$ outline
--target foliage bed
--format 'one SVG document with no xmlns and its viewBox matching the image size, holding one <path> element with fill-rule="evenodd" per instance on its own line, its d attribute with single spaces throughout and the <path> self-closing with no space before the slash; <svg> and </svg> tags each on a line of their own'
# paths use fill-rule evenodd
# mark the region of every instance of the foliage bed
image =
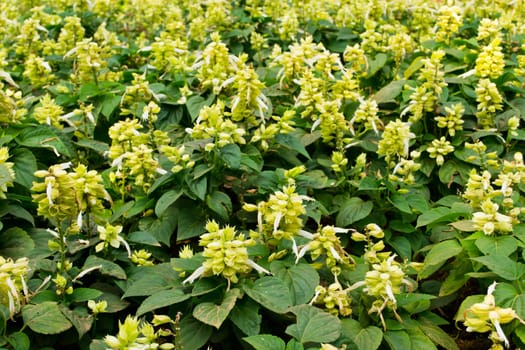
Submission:
<svg viewBox="0 0 525 350">
<path fill-rule="evenodd" d="M 524 131 L 519 127 L 525 117 L 525 11 L 523 1 L 321 0 L 288 1 L 266 0 L 227 1 L 223 0 L 22 0 L 0 2 L 0 345 L 9 349 L 253 349 L 290 350 L 313 349 L 437 349 L 525 347 L 525 226 L 522 222 L 525 205 Z"/>
</svg>

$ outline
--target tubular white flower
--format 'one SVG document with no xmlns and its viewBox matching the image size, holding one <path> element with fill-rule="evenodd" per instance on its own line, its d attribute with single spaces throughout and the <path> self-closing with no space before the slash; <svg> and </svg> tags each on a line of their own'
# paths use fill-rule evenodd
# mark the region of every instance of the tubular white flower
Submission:
<svg viewBox="0 0 525 350">
<path fill-rule="evenodd" d="M 195 270 L 189 277 L 185 279 L 182 283 L 184 285 L 188 283 L 191 284 L 198 278 L 206 271 L 206 268 L 203 266 L 201 266 Z"/>
</svg>

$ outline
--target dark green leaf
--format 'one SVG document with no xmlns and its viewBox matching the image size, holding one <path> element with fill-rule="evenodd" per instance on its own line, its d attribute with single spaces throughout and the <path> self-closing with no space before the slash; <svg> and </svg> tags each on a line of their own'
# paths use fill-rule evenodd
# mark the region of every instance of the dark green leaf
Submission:
<svg viewBox="0 0 525 350">
<path fill-rule="evenodd" d="M 374 206 L 373 202 L 369 201 L 364 201 L 358 197 L 354 197 L 347 200 L 342 204 L 338 214 L 336 218 L 336 225 L 340 227 L 345 227 L 355 222 L 365 218 L 370 214 Z"/>
<path fill-rule="evenodd" d="M 349 340 L 356 344 L 358 350 L 373 350 L 378 349 L 382 341 L 383 337 L 383 333 L 380 328 L 373 326 L 363 327 L 359 321 L 351 319 L 345 319 L 341 321 L 342 327 L 342 333 L 344 338 Z"/>
<path fill-rule="evenodd" d="M 213 328 L 212 327 L 197 320 L 190 315 L 182 319 L 180 323 L 180 332 L 182 347 L 184 349 L 201 349 L 202 346 L 206 344 L 213 332 Z"/>
<path fill-rule="evenodd" d="M 291 293 L 293 305 L 296 305 L 308 303 L 312 298 L 315 292 L 315 289 L 319 283 L 320 278 L 318 272 L 308 264 L 301 264 L 289 266 L 280 261 L 273 261 L 270 268 L 274 275 L 284 281 L 288 287 Z"/>
<path fill-rule="evenodd" d="M 96 289 L 86 288 L 81 288 L 75 288 L 73 292 L 68 298 L 71 302 L 84 302 L 89 300 L 93 300 L 97 298 L 103 294 L 102 292 Z"/>
<path fill-rule="evenodd" d="M 262 317 L 259 313 L 259 307 L 255 302 L 248 298 L 243 298 L 236 303 L 234 308 L 231 311 L 228 317 L 233 323 L 236 326 L 245 334 L 248 336 L 259 335 Z"/>
<path fill-rule="evenodd" d="M 293 337 L 302 343 L 315 342 L 319 343 L 326 342 L 326 343 L 334 341 L 339 338 L 341 331 L 341 322 L 337 317 L 326 312 L 316 307 L 305 304 L 292 307 L 291 311 L 296 315 L 297 319 L 296 323 L 287 327 L 285 332 Z"/>
<path fill-rule="evenodd" d="M 295 136 L 291 134 L 279 134 L 275 136 L 275 141 L 279 144 L 291 150 L 295 151 L 309 159 L 310 159 L 310 157 L 307 151 L 304 146 L 301 142 L 300 139 Z"/>
<path fill-rule="evenodd" d="M 166 192 L 162 194 L 162 195 L 158 200 L 155 206 L 155 214 L 159 217 L 163 214 L 168 207 L 178 200 L 183 193 L 182 191 L 178 190 L 170 190 Z"/>
<path fill-rule="evenodd" d="M 480 250 L 483 254 L 487 255 L 494 254 L 498 254 L 506 256 L 510 255 L 517 250 L 519 243 L 520 242 L 511 236 L 484 236 L 476 239 L 475 244 Z"/>
<path fill-rule="evenodd" d="M 499 254 L 493 254 L 474 258 L 471 259 L 483 264 L 490 270 L 506 280 L 518 280 L 525 272 L 525 264 L 517 262 L 513 260 L 507 256 Z"/>
<path fill-rule="evenodd" d="M 137 317 L 151 311 L 164 307 L 179 303 L 186 300 L 192 296 L 190 294 L 186 294 L 180 289 L 170 289 L 168 290 L 162 290 L 153 294 L 144 300 L 139 307 L 136 313 Z"/>
<path fill-rule="evenodd" d="M 400 94 L 406 82 L 405 80 L 395 80 L 386 85 L 373 95 L 373 98 L 378 104 L 383 103 L 390 102 L 394 101 L 396 97 Z"/>
<path fill-rule="evenodd" d="M 26 305 L 22 310 L 22 314 L 25 324 L 35 332 L 41 334 L 58 334 L 64 332 L 73 326 L 60 310 L 58 304 L 54 302 L 45 302 L 37 305 Z"/>
<path fill-rule="evenodd" d="M 21 332 L 14 332 L 9 334 L 7 338 L 8 343 L 12 346 L 13 350 L 29 350 L 30 348 L 30 342 L 29 338 L 25 333 Z"/>
<path fill-rule="evenodd" d="M 427 278 L 433 273 L 449 259 L 461 253 L 463 249 L 461 245 L 455 240 L 447 240 L 434 245 L 425 258 L 423 270 L 419 274 L 419 278 Z"/>
<path fill-rule="evenodd" d="M 267 276 L 259 279 L 254 282 L 248 281 L 243 285 L 243 289 L 248 296 L 266 308 L 277 313 L 285 313 L 292 304 L 292 298 L 289 290 L 286 284 L 280 279 L 276 277 Z"/>
<path fill-rule="evenodd" d="M 15 173 L 15 178 L 14 182 L 19 184 L 23 186 L 29 190 L 32 186 L 32 182 L 35 180 L 34 173 L 37 169 L 37 161 L 35 155 L 29 149 L 23 148 L 17 148 L 12 151 L 12 156 L 10 160 L 14 163 L 13 169 Z"/>
<path fill-rule="evenodd" d="M 232 203 L 230 198 L 225 192 L 215 191 L 206 197 L 206 202 L 209 208 L 211 209 L 223 219 L 227 221 L 231 214 L 232 210 Z"/>
<path fill-rule="evenodd" d="M 267 334 L 261 334 L 242 338 L 256 350 L 285 350 L 286 346 L 285 342 L 280 338 L 276 336 Z"/>
<path fill-rule="evenodd" d="M 223 300 L 221 304 L 219 305 L 209 302 L 204 302 L 197 305 L 193 311 L 193 317 L 198 320 L 204 323 L 219 329 L 222 324 L 226 319 L 233 308 L 234 308 L 235 304 L 241 293 L 240 289 L 234 288 L 226 292 Z"/>
<path fill-rule="evenodd" d="M 234 169 L 239 169 L 241 162 L 241 152 L 240 147 L 236 144 L 228 144 L 219 149 L 219 157 L 223 160 L 227 167 Z"/>
<path fill-rule="evenodd" d="M 17 227 L 13 227 L 8 229 L 0 234 L 1 238 L 0 245 L 0 255 L 6 257 L 10 257 L 16 259 L 27 256 L 34 249 L 35 245 L 33 241 L 26 231 Z"/>
<path fill-rule="evenodd" d="M 93 323 L 93 316 L 87 313 L 87 309 L 78 308 L 74 310 L 71 310 L 64 305 L 60 305 L 60 309 L 61 311 L 73 325 L 77 331 L 79 340 L 81 338 L 90 330 Z"/>
<path fill-rule="evenodd" d="M 94 267 L 99 267 L 98 271 L 103 274 L 108 275 L 120 279 L 126 279 L 126 274 L 124 270 L 117 264 L 107 260 L 98 257 L 94 255 L 90 255 L 86 260 L 82 269 L 83 270 Z"/>
</svg>

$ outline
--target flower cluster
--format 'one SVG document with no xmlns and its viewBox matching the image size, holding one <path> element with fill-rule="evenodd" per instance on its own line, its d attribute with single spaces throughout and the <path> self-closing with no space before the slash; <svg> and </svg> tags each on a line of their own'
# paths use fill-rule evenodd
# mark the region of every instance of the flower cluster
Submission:
<svg viewBox="0 0 525 350">
<path fill-rule="evenodd" d="M 380 156 L 384 156 L 387 163 L 393 167 L 395 163 L 391 164 L 395 157 L 407 157 L 409 154 L 409 140 L 415 137 L 414 133 L 410 132 L 410 124 L 397 119 L 396 121 L 391 121 L 386 125 L 381 139 L 378 144 L 377 154 Z"/>
<path fill-rule="evenodd" d="M 39 106 L 34 109 L 33 116 L 40 124 L 46 124 L 54 127 L 61 130 L 64 126 L 60 123 L 63 119 L 63 114 L 64 112 L 61 106 L 57 105 L 55 101 L 49 94 L 46 94 L 40 98 L 40 102 Z"/>
<path fill-rule="evenodd" d="M 209 140 L 205 146 L 205 150 L 209 152 L 217 148 L 221 148 L 228 144 L 246 144 L 244 137 L 246 130 L 227 117 L 224 110 L 225 106 L 221 100 L 211 106 L 202 108 L 196 121 L 193 128 L 187 128 L 186 132 L 190 134 L 193 139 L 198 140 Z"/>
<path fill-rule="evenodd" d="M 176 331 L 178 320 L 172 320 L 169 316 L 161 315 L 155 315 L 151 323 L 128 315 L 122 324 L 119 320 L 119 331 L 117 336 L 107 335 L 104 339 L 105 344 L 111 349 L 139 349 L 143 350 L 152 349 L 167 350 L 176 349 L 177 335 Z M 166 327 L 169 324 L 170 328 Z"/>
<path fill-rule="evenodd" d="M 10 316 L 14 316 L 19 310 L 24 301 L 24 296 L 28 296 L 28 290 L 25 281 L 29 268 L 28 269 L 29 260 L 26 258 L 20 258 L 15 261 L 11 259 L 0 256 L 0 304 L 8 307 Z"/>
<path fill-rule="evenodd" d="M 114 226 L 108 223 L 104 226 L 97 226 L 97 231 L 98 231 L 101 242 L 95 246 L 95 251 L 98 252 L 103 251 L 107 251 L 109 246 L 118 249 L 121 243 L 124 245 L 128 253 L 128 257 L 132 257 L 130 247 L 126 241 L 120 234 L 123 228 L 121 225 L 116 225 Z"/>
<path fill-rule="evenodd" d="M 501 41 L 499 38 L 496 38 L 487 45 L 483 47 L 476 60 L 475 72 L 477 76 L 483 78 L 487 78 L 496 79 L 502 75 L 504 70 L 505 64 L 504 56 L 502 52 Z"/>
<path fill-rule="evenodd" d="M 0 184 L 0 199 L 6 199 L 6 194 L 9 187 L 13 186 L 13 182 L 15 178 L 15 173 L 13 169 L 14 163 L 6 161 L 9 159 L 9 151 L 7 147 L 0 147 L 0 170 L 2 181 Z"/>
<path fill-rule="evenodd" d="M 437 116 L 434 118 L 439 128 L 446 128 L 450 136 L 455 136 L 456 131 L 462 130 L 464 121 L 462 118 L 464 111 L 465 111 L 463 105 L 460 103 L 456 103 L 449 107 L 445 107 L 445 116 Z"/>
<path fill-rule="evenodd" d="M 233 227 L 227 226 L 222 228 L 214 221 L 209 221 L 206 225 L 207 233 L 201 235 L 199 242 L 200 246 L 204 247 L 203 255 L 206 259 L 198 269 L 182 283 L 191 283 L 200 276 L 221 275 L 230 283 L 236 283 L 240 280 L 238 274 L 248 274 L 253 268 L 260 272 L 270 274 L 267 270 L 259 266 L 249 258 L 247 248 L 255 244 L 254 239 L 246 239 L 244 234 L 238 234 Z"/>
<path fill-rule="evenodd" d="M 115 123 L 109 130 L 109 135 L 112 141 L 110 148 L 107 154 L 112 161 L 111 165 L 117 169 L 110 173 L 110 180 L 117 185 L 122 195 L 124 195 L 129 191 L 126 186 L 131 185 L 136 189 L 146 192 L 150 187 L 159 174 L 164 174 L 165 172 L 160 166 L 156 155 L 154 151 L 157 148 L 161 150 L 171 151 L 171 149 L 163 148 L 169 144 L 170 140 L 165 132 L 158 130 L 150 130 L 147 132 L 141 132 L 142 126 L 137 119 L 128 119 Z"/>
<path fill-rule="evenodd" d="M 88 171 L 86 166 L 82 165 L 77 166 L 72 172 L 65 171 L 70 167 L 69 163 L 52 165 L 48 170 L 37 171 L 34 175 L 38 178 L 43 178 L 44 182 L 33 182 L 33 200 L 38 204 L 37 213 L 53 222 L 59 228 L 66 219 L 70 232 L 79 232 L 82 228 L 84 215 L 89 215 L 95 219 L 95 223 L 103 217 L 104 207 L 104 201 L 110 202 L 111 198 L 105 189 L 102 181 L 102 177 L 94 170 Z"/>
<path fill-rule="evenodd" d="M 436 164 L 439 166 L 443 165 L 444 161 L 444 156 L 454 151 L 454 147 L 444 136 L 439 139 L 434 139 L 431 144 L 426 150 L 429 154 L 430 158 L 436 158 Z"/>
<path fill-rule="evenodd" d="M 344 289 L 337 279 L 337 274 L 335 274 L 335 281 L 326 287 L 319 285 L 315 288 L 315 292 L 314 296 L 310 302 L 310 304 L 314 304 L 322 307 L 330 313 L 336 316 L 346 317 L 351 316 L 352 312 L 351 303 L 352 303 L 352 299 L 349 293 L 351 288 Z"/>
<path fill-rule="evenodd" d="M 490 128 L 494 126 L 494 117 L 496 112 L 502 109 L 502 105 L 503 99 L 497 88 L 496 84 L 485 78 L 479 80 L 478 84 L 475 90 L 477 96 L 476 100 L 478 103 L 476 116 L 478 120 L 478 124 L 483 128 Z"/>
<path fill-rule="evenodd" d="M 501 326 L 503 324 L 509 323 L 515 319 L 519 320 L 523 325 L 525 323 L 512 308 L 502 308 L 496 305 L 494 296 L 493 296 L 497 283 L 495 282 L 488 287 L 487 293 L 484 298 L 483 302 L 472 305 L 465 313 L 465 317 L 464 324 L 467 328 L 467 332 L 473 332 L 484 333 L 490 331 L 491 333 L 489 338 L 493 341 L 493 345 L 490 349 L 502 349 L 500 343 L 504 343 L 507 348 L 510 346 L 509 342 Z"/>
<path fill-rule="evenodd" d="M 308 251 L 313 261 L 314 261 L 322 257 L 322 262 L 321 266 L 325 266 L 329 268 L 333 268 L 338 264 L 345 266 L 352 265 L 353 261 L 349 254 L 345 251 L 337 234 L 338 233 L 345 233 L 350 230 L 331 226 L 325 226 L 321 228 L 314 234 L 301 230 L 298 234 L 311 240 L 300 249 L 294 249 L 296 254 L 296 262 L 307 253 Z"/>
<path fill-rule="evenodd" d="M 436 25 L 437 29 L 436 34 L 436 40 L 441 41 L 448 41 L 451 36 L 459 32 L 459 29 L 463 22 L 462 9 L 458 6 L 442 6 L 439 8 L 438 15 Z"/>
<path fill-rule="evenodd" d="M 436 103 L 439 99 L 444 87 L 447 86 L 444 77 L 443 65 L 441 61 L 445 55 L 444 50 L 439 50 L 432 52 L 431 57 L 423 59 L 424 65 L 420 73 L 419 80 L 422 81 L 422 84 L 413 89 L 413 93 L 411 95 L 409 105 L 400 113 L 403 115 L 409 111 L 411 114 L 409 120 L 413 122 L 421 119 L 424 112 L 432 112 L 435 108 Z"/>
</svg>

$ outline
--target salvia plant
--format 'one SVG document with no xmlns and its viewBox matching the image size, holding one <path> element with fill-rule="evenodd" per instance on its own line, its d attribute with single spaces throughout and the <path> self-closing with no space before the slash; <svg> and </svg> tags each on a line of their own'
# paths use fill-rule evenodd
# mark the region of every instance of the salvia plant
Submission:
<svg viewBox="0 0 525 350">
<path fill-rule="evenodd" d="M 525 133 L 520 125 L 525 118 L 525 3 L 521 0 L 432 0 L 231 0 L 21 0 L 0 2 L 0 349 L 152 349 L 341 350 L 516 349 L 525 347 Z"/>
</svg>

